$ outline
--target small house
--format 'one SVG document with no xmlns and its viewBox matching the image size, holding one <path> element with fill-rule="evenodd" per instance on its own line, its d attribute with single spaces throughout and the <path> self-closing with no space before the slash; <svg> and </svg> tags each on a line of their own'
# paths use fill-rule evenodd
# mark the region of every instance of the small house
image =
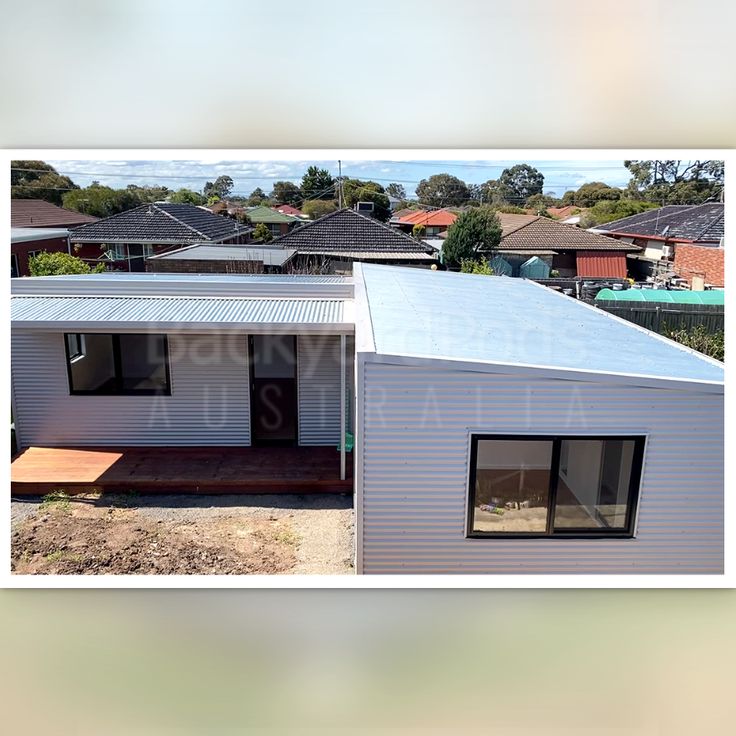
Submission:
<svg viewBox="0 0 736 736">
<path fill-rule="evenodd" d="M 67 491 L 136 489 L 198 493 L 340 491 L 353 494 L 356 520 L 355 559 L 358 573 L 723 573 L 724 558 L 724 365 L 650 332 L 528 280 L 356 263 L 352 277 L 196 274 L 108 274 L 17 279 L 12 282 L 12 405 L 21 452 L 11 464 L 13 494 L 46 492 L 62 484 Z"/>
<path fill-rule="evenodd" d="M 74 229 L 70 233 L 71 253 L 92 264 L 103 262 L 111 269 L 133 272 L 144 271 L 146 257 L 185 246 L 204 242 L 213 243 L 245 243 L 252 228 L 225 216 L 215 215 L 206 209 L 189 204 L 153 203 L 140 206 Z"/>
</svg>

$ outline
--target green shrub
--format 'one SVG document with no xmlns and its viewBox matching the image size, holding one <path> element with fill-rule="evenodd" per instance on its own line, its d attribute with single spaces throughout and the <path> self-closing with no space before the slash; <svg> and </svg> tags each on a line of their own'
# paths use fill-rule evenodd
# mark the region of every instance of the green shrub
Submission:
<svg viewBox="0 0 736 736">
<path fill-rule="evenodd" d="M 724 361 L 724 331 L 709 332 L 702 324 L 689 329 L 669 330 L 665 330 L 664 335 L 669 338 L 679 343 L 720 361 Z"/>
</svg>

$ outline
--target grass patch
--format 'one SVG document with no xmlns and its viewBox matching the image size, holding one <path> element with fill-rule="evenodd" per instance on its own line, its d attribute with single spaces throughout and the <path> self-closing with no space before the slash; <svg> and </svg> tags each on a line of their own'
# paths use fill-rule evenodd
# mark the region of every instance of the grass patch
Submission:
<svg viewBox="0 0 736 736">
<path fill-rule="evenodd" d="M 284 529 L 276 533 L 274 537 L 275 540 L 283 544 L 295 547 L 301 542 L 301 537 L 290 529 Z"/>
<path fill-rule="evenodd" d="M 63 561 L 80 562 L 84 559 L 83 555 L 62 550 L 58 550 L 46 555 L 45 559 L 50 562 L 59 562 Z"/>
<path fill-rule="evenodd" d="M 53 509 L 68 511 L 70 507 L 70 497 L 63 490 L 59 490 L 50 493 L 44 496 L 39 508 L 43 511 L 49 511 Z"/>
</svg>

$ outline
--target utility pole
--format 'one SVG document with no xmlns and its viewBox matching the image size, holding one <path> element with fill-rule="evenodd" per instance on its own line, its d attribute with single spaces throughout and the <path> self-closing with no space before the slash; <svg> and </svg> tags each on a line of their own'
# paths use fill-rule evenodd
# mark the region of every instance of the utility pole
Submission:
<svg viewBox="0 0 736 736">
<path fill-rule="evenodd" d="M 338 160 L 338 204 L 340 210 L 343 206 L 343 194 L 342 185 L 341 164 L 341 160 Z"/>
</svg>

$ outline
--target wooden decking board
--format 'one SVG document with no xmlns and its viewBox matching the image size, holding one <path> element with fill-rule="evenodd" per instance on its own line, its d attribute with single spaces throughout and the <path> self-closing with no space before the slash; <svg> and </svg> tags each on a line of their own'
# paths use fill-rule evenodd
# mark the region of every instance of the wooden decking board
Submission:
<svg viewBox="0 0 736 736">
<path fill-rule="evenodd" d="M 60 448 L 30 447 L 14 458 L 11 467 L 11 492 L 16 495 L 42 494 L 62 489 L 69 494 L 100 491 L 131 491 L 150 493 L 270 493 L 353 492 L 351 461 L 348 465 L 348 480 L 339 480 L 339 453 L 331 447 L 261 448 L 215 447 Z"/>
</svg>

